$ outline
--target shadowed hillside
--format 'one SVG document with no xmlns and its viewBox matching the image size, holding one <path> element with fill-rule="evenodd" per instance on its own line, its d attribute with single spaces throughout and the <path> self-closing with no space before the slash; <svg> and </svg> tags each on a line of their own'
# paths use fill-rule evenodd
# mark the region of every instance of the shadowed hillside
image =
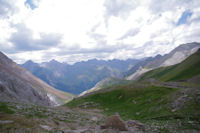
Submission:
<svg viewBox="0 0 200 133">
<path fill-rule="evenodd" d="M 2 53 L 0 53 L 0 91 L 1 91 L 0 95 L 0 99 L 5 100 L 15 100 L 23 102 L 29 102 L 37 104 L 48 105 L 55 105 L 63 103 L 65 101 L 72 99 L 73 95 L 57 90 L 54 88 L 48 85 L 42 81 L 31 74 L 30 72 L 19 66 L 17 64 L 7 57 Z"/>
</svg>

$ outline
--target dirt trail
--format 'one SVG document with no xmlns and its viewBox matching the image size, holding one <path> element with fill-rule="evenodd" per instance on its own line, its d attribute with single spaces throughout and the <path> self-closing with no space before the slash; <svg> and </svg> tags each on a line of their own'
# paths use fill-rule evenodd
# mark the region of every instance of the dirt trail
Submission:
<svg viewBox="0 0 200 133">
<path fill-rule="evenodd" d="M 154 79 L 150 79 L 149 81 L 152 85 L 156 86 L 165 87 L 175 88 L 180 89 L 184 89 L 195 88 L 199 88 L 200 90 L 200 86 L 195 86 L 195 87 L 188 84 L 184 84 L 184 82 L 162 82 Z"/>
</svg>

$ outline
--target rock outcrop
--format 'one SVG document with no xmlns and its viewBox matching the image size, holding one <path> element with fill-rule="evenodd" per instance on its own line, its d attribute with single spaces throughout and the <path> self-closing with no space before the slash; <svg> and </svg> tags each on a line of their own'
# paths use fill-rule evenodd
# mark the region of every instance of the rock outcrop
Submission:
<svg viewBox="0 0 200 133">
<path fill-rule="evenodd" d="M 114 115 L 109 117 L 108 117 L 105 124 L 100 127 L 100 132 L 111 132 L 115 133 L 113 132 L 121 133 L 119 132 L 128 133 L 133 133 L 144 132 L 145 130 L 145 126 L 141 123 L 139 121 L 133 120 L 123 121 L 120 117 L 119 115 Z"/>
<path fill-rule="evenodd" d="M 121 119 L 119 115 L 115 115 L 108 117 L 104 126 L 103 124 L 101 127 L 101 129 L 105 129 L 110 128 L 115 130 L 124 131 L 128 131 L 128 127 L 127 129 L 125 122 Z"/>
</svg>

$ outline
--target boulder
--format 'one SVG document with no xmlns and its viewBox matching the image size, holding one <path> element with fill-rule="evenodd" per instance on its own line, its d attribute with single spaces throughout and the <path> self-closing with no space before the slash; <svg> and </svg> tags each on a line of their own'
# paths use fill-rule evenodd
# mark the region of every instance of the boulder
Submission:
<svg viewBox="0 0 200 133">
<path fill-rule="evenodd" d="M 108 117 L 104 126 L 103 124 L 101 127 L 101 129 L 108 129 L 109 128 L 121 131 L 128 131 L 128 127 L 127 129 L 125 122 L 121 119 L 119 115 L 115 115 Z"/>
</svg>

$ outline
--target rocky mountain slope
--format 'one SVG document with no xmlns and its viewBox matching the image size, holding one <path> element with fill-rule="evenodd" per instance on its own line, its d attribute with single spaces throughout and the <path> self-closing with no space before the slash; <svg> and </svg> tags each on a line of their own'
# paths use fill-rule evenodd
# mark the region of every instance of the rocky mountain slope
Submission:
<svg viewBox="0 0 200 133">
<path fill-rule="evenodd" d="M 135 65 L 140 60 L 130 59 L 124 61 L 122 60 L 108 60 L 110 61 L 98 60 L 94 59 L 92 60 L 78 62 L 72 65 L 70 65 L 66 63 L 61 63 L 55 60 L 53 60 L 49 62 L 44 62 L 40 64 L 35 63 L 31 61 L 27 61 L 27 62 L 21 65 L 23 67 L 30 71 L 34 75 L 38 77 L 44 81 L 48 84 L 56 88 L 57 89 L 75 94 L 79 94 L 82 92 L 91 88 L 98 82 L 105 78 L 110 77 L 122 77 L 121 73 L 128 70 L 131 66 Z"/>
<path fill-rule="evenodd" d="M 189 56 L 195 52 L 200 48 L 200 43 L 192 42 L 194 43 L 191 43 L 183 44 L 179 46 L 173 50 L 169 53 L 165 55 L 161 56 L 162 55 L 156 55 L 158 56 L 148 58 L 145 60 L 141 62 L 140 62 L 134 66 L 128 71 L 124 74 L 126 78 L 126 79 L 131 80 L 135 80 L 141 75 L 146 72 L 156 68 L 173 65 L 177 64 L 181 62 Z"/>
<path fill-rule="evenodd" d="M 2 53 L 0 51 L 0 100 L 3 101 L 8 101 L 13 100 L 11 101 L 16 101 L 39 104 L 44 105 L 56 105 L 60 104 L 65 101 L 68 100 L 72 99 L 73 96 L 70 94 L 56 90 L 56 89 L 48 85 L 39 79 L 34 76 L 28 71 L 18 65 Z"/>
<path fill-rule="evenodd" d="M 199 77 L 200 73 L 200 48 L 199 50 L 190 56 L 185 60 L 182 62 L 178 64 L 166 67 L 163 67 L 155 69 L 146 73 L 142 75 L 139 79 L 140 80 L 154 79 L 162 81 L 178 81 L 176 80 L 182 81 L 186 81 L 192 78 L 193 79 Z M 191 79 L 190 81 L 192 81 Z"/>
</svg>

